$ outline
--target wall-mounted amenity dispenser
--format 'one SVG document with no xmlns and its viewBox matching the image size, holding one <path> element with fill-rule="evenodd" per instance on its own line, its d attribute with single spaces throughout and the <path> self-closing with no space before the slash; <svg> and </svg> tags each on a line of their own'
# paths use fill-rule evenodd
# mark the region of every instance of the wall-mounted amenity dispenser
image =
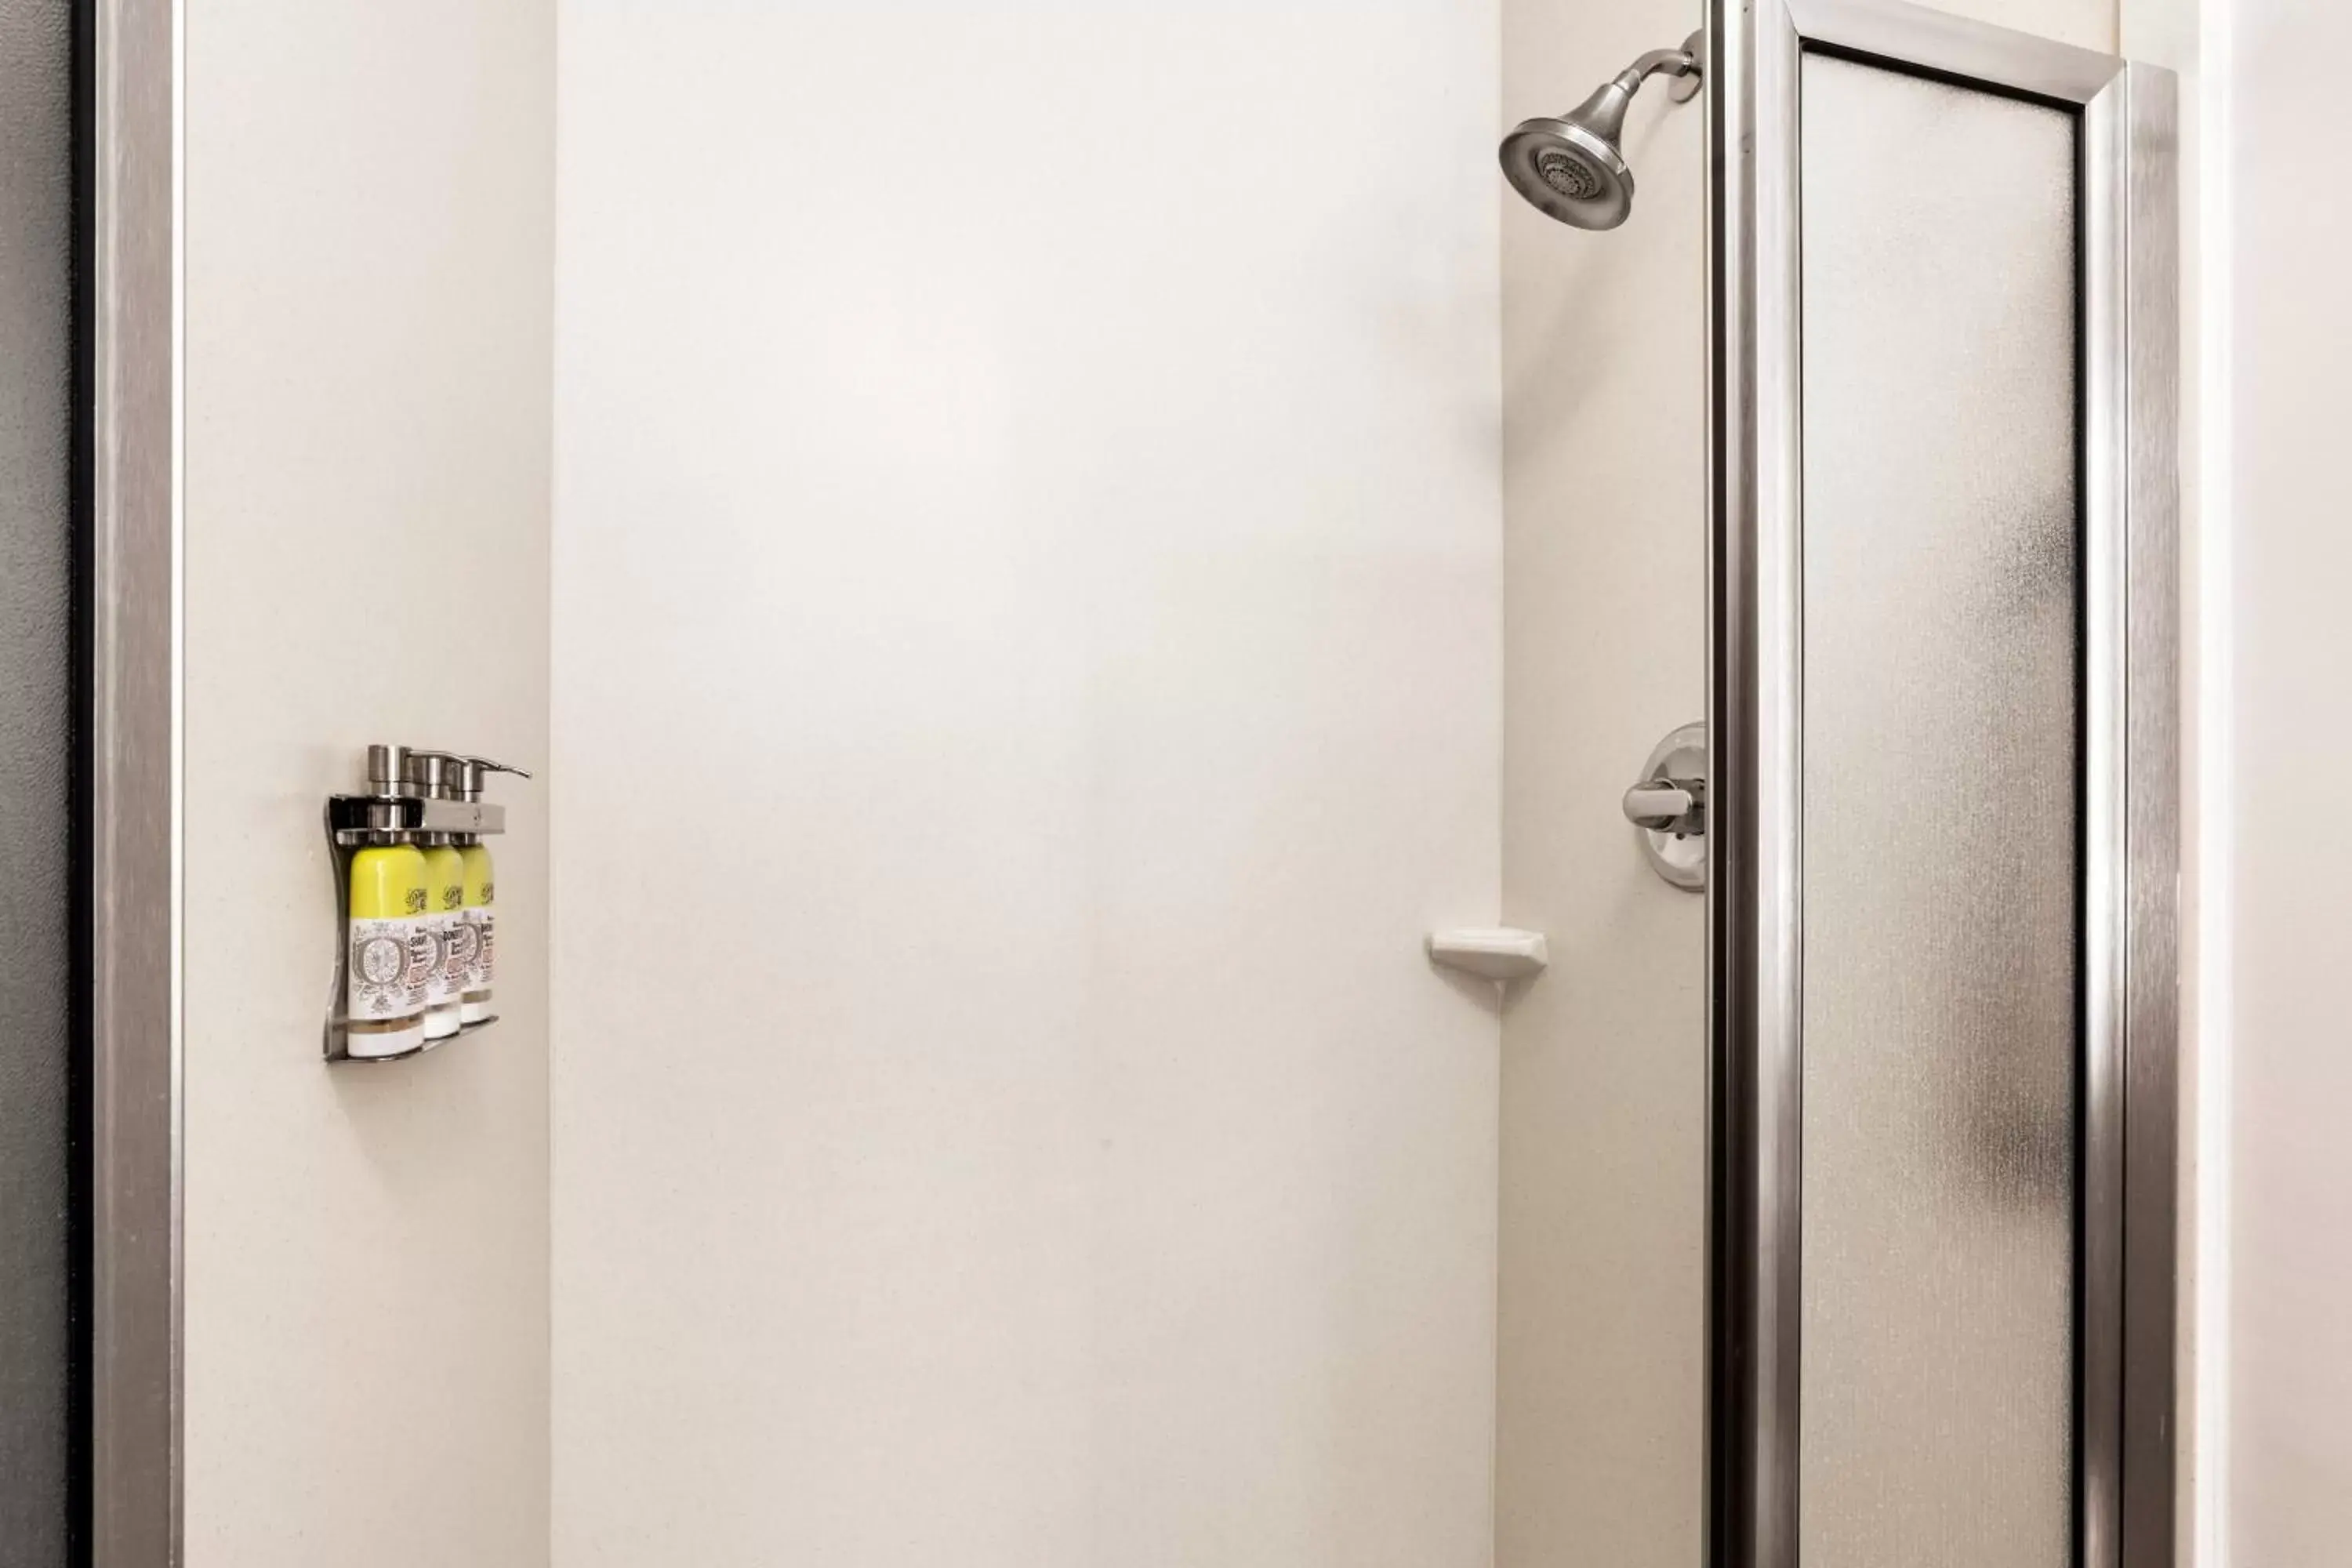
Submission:
<svg viewBox="0 0 2352 1568">
<path fill-rule="evenodd" d="M 340 930 L 322 1049 L 329 1061 L 385 1061 L 415 1055 L 497 1021 L 489 1009 L 495 948 L 489 919 L 493 890 L 490 858 L 481 837 L 504 831 L 504 807 L 482 799 L 487 774 L 500 772 L 529 777 L 522 770 L 482 758 L 392 745 L 372 745 L 366 754 L 367 794 L 330 796 L 325 816 Z"/>
</svg>

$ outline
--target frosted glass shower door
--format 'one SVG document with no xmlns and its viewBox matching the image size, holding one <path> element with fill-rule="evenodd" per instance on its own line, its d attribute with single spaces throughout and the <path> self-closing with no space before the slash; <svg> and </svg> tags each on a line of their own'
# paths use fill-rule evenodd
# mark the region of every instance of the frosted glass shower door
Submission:
<svg viewBox="0 0 2352 1568">
<path fill-rule="evenodd" d="M 1717 1568 L 2152 1568 L 2170 1563 L 2173 684 L 2169 79 L 2118 60 L 1883 0 L 1767 0 L 1715 6 L 1711 41 L 1715 343 L 1710 965 L 1716 1082 L 1711 1226 L 1710 1556 Z"/>
<path fill-rule="evenodd" d="M 2074 117 L 2053 108 L 1821 54 L 1801 59 L 1802 397 L 1801 719 L 1803 1339 L 1800 1479 L 1801 1560 L 1819 1568 L 2061 1568 L 2070 1558 L 2078 1021 L 2080 520 Z"/>
</svg>

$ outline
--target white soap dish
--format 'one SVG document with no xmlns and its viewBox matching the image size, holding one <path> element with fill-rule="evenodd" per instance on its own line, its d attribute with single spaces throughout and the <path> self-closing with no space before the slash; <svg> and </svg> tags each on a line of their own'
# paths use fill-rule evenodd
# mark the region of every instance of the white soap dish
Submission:
<svg viewBox="0 0 2352 1568">
<path fill-rule="evenodd" d="M 1429 958 L 1439 965 L 1501 983 L 1542 973 L 1549 964 L 1548 942 L 1544 933 L 1511 928 L 1465 928 L 1432 933 L 1425 942 Z"/>
</svg>

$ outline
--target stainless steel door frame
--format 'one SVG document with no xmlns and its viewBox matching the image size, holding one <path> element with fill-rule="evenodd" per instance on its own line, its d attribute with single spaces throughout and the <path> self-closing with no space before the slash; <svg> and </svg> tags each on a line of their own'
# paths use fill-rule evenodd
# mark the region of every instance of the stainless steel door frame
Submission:
<svg viewBox="0 0 2352 1568">
<path fill-rule="evenodd" d="M 2178 797 L 2176 87 L 2169 73 L 1889 0 L 1710 0 L 1708 35 L 1710 331 L 1710 726 L 1715 800 L 1709 840 L 1710 1099 L 1707 1557 L 1712 1568 L 1799 1568 L 1802 1036 L 1801 651 L 1802 542 L 1798 65 L 1804 50 L 1822 50 L 2070 109 L 2080 115 L 2084 634 L 2083 1107 L 2077 1290 L 2077 1560 L 2086 1568 L 2169 1568 L 2173 1549 Z"/>
<path fill-rule="evenodd" d="M 180 170 L 177 0 L 91 0 L 91 1005 L 92 1053 L 91 1462 L 92 1568 L 170 1568 L 181 1556 L 180 772 Z"/>
</svg>

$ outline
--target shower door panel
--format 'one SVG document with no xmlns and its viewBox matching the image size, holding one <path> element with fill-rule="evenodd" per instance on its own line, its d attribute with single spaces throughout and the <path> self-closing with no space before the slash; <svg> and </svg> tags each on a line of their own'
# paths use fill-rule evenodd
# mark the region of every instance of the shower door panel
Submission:
<svg viewBox="0 0 2352 1568">
<path fill-rule="evenodd" d="M 2079 950 L 2080 507 L 2074 117 L 2059 110 L 1822 54 L 1801 60 L 1802 658 L 1801 851 L 1802 887 L 1801 1557 L 1811 1568 L 2065 1568 L 2071 1534 Z"/>
<path fill-rule="evenodd" d="M 1758 0 L 1713 7 L 1710 36 L 1713 413 L 1710 943 L 1714 1109 L 1710 1225 L 1709 1560 L 1719 1568 L 2158 1568 L 2171 1562 L 2170 1371 L 2173 804 L 2170 384 L 2170 79 L 2105 57 L 1881 0 Z M 2126 1190 L 2126 1145 L 2161 1152 Z"/>
</svg>

